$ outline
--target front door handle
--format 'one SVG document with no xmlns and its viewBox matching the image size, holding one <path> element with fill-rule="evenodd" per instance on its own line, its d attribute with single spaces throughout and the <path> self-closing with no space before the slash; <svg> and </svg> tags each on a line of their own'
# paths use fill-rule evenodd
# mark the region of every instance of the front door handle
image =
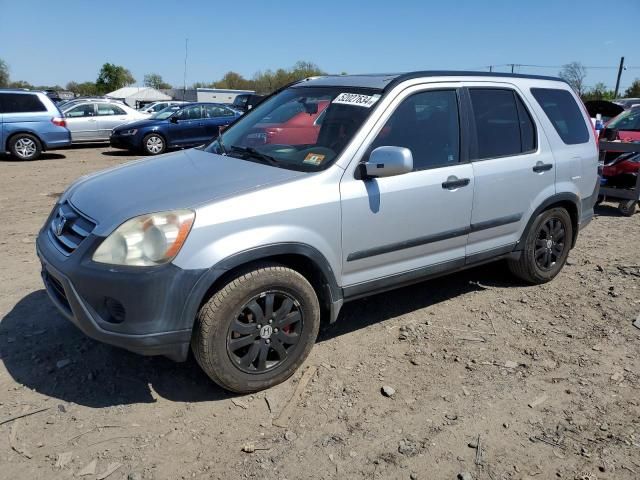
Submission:
<svg viewBox="0 0 640 480">
<path fill-rule="evenodd" d="M 446 181 L 442 183 L 442 189 L 454 190 L 469 185 L 471 179 L 467 178 L 463 178 L 459 179 L 454 176 L 450 176 Z"/>
<path fill-rule="evenodd" d="M 539 161 L 536 164 L 532 169 L 535 173 L 540 173 L 551 170 L 553 168 L 553 164 L 546 164 Z"/>
</svg>

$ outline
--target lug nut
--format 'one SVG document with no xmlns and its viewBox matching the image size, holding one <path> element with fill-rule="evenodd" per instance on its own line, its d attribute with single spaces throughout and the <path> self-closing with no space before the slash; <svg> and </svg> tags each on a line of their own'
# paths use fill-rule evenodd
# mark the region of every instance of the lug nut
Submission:
<svg viewBox="0 0 640 480">
<path fill-rule="evenodd" d="M 266 344 L 270 344 L 270 339 L 266 339 L 265 342 Z"/>
</svg>

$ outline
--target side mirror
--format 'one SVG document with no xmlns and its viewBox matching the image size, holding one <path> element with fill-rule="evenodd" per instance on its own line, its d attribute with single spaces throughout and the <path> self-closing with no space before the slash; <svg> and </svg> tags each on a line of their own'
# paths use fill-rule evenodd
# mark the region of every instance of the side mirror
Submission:
<svg viewBox="0 0 640 480">
<path fill-rule="evenodd" d="M 368 160 L 359 166 L 360 171 L 359 178 L 363 179 L 370 178 L 379 178 L 405 174 L 413 171 L 413 159 L 411 150 L 405 147 L 387 146 L 382 146 L 373 150 L 370 155 Z"/>
<path fill-rule="evenodd" d="M 169 119 L 171 123 L 178 123 L 178 117 L 174 115 L 175 116 L 171 116 L 170 119 Z"/>
</svg>

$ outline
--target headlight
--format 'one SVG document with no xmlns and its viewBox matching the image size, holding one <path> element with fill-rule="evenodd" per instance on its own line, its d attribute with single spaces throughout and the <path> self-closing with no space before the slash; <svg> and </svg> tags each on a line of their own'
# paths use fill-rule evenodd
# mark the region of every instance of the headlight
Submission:
<svg viewBox="0 0 640 480">
<path fill-rule="evenodd" d="M 176 210 L 178 211 L 163 212 L 139 216 L 125 222 L 103 241 L 93 255 L 93 261 L 101 263 L 132 266 L 153 266 L 169 262 L 178 254 L 188 235 L 195 219 L 195 212 L 188 210 Z"/>
<path fill-rule="evenodd" d="M 129 130 L 125 130 L 120 133 L 123 136 L 129 136 L 134 135 L 136 134 L 138 130 L 136 129 L 127 129 Z"/>
</svg>

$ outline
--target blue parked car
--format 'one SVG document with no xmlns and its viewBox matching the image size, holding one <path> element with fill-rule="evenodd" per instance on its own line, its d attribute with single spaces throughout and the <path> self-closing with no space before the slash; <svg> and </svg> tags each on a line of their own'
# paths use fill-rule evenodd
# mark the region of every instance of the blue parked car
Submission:
<svg viewBox="0 0 640 480">
<path fill-rule="evenodd" d="M 50 98 L 43 92 L 24 90 L 0 89 L 0 152 L 8 152 L 18 159 L 23 160 L 33 160 L 39 157 L 42 151 L 68 146 L 71 142 L 70 132 L 66 127 L 66 123 L 59 110 Z"/>
<path fill-rule="evenodd" d="M 224 105 L 212 103 L 187 103 L 187 104 L 171 106 L 157 113 L 148 119 L 133 122 L 122 125 L 113 129 L 110 139 L 110 143 L 112 147 L 138 151 L 151 155 L 161 154 L 171 147 L 189 147 L 201 145 L 218 136 L 221 127 L 229 124 L 239 117 L 241 113 Z"/>
</svg>

